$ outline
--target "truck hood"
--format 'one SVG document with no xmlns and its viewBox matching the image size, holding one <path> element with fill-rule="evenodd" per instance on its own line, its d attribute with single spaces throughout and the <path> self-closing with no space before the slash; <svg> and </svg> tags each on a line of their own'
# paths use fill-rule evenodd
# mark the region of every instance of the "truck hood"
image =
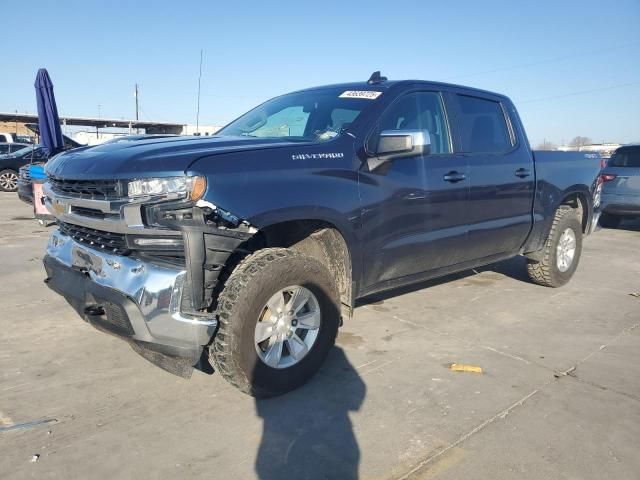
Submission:
<svg viewBox="0 0 640 480">
<path fill-rule="evenodd" d="M 301 143 L 277 139 L 245 137 L 192 137 L 184 136 L 116 143 L 74 149 L 54 157 L 47 163 L 46 172 L 50 176 L 74 179 L 120 179 L 178 176 L 183 175 L 191 164 L 200 158 L 221 153 L 290 147 Z"/>
</svg>

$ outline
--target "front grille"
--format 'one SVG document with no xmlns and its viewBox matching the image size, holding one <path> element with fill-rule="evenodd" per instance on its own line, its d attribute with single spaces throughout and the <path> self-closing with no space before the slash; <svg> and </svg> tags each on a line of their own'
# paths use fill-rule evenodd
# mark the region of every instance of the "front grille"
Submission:
<svg viewBox="0 0 640 480">
<path fill-rule="evenodd" d="M 105 322 L 101 322 L 103 327 L 112 331 L 117 334 L 125 336 L 132 336 L 134 332 L 128 316 L 126 312 L 122 306 L 106 301 L 103 305 L 106 316 Z"/>
<path fill-rule="evenodd" d="M 100 210 L 90 208 L 75 206 L 71 206 L 71 212 L 81 216 L 99 219 L 119 219 L 121 215 L 110 213 L 105 213 Z"/>
<path fill-rule="evenodd" d="M 80 226 L 63 222 L 58 222 L 59 229 L 64 234 L 72 238 L 79 243 L 83 244 L 96 249 L 120 255 L 127 255 L 132 252 L 127 248 L 125 235 Z"/>
<path fill-rule="evenodd" d="M 65 194 L 82 198 L 87 198 L 99 200 L 104 200 L 121 198 L 122 194 L 119 182 L 116 180 L 80 180 L 64 179 L 53 177 L 49 177 L 48 181 L 52 190 L 57 193 Z"/>
</svg>

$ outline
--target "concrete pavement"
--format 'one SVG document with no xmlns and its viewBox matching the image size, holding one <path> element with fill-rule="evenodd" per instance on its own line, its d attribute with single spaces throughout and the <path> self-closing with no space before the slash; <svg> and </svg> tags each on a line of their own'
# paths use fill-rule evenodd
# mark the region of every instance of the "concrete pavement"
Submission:
<svg viewBox="0 0 640 480">
<path fill-rule="evenodd" d="M 41 260 L 48 232 L 30 219 L 30 209 L 12 194 L 0 194 L 0 291 L 4 300 L 0 320 L 0 470 L 3 478 L 192 478 L 467 479 L 638 479 L 640 471 L 640 298 L 630 295 L 640 291 L 640 222 L 625 223 L 619 230 L 601 230 L 586 240 L 580 267 L 572 282 L 559 290 L 535 286 L 526 280 L 523 259 L 516 259 L 369 300 L 341 330 L 336 348 L 319 374 L 306 386 L 286 396 L 257 402 L 228 385 L 218 376 L 196 372 L 190 381 L 175 377 L 149 364 L 122 341 L 99 332 L 82 322 L 64 301 L 44 286 Z M 452 372 L 447 368 L 452 361 L 482 366 L 483 374 Z M 53 420 L 28 428 L 5 430 L 12 426 L 36 420 Z"/>
</svg>

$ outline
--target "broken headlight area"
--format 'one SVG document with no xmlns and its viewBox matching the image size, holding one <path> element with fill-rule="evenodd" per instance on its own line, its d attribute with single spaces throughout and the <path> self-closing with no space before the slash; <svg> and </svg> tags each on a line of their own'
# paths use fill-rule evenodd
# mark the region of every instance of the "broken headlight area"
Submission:
<svg viewBox="0 0 640 480">
<path fill-rule="evenodd" d="M 253 234 L 258 231 L 248 223 L 232 213 L 209 202 L 199 200 L 196 204 L 181 202 L 165 202 L 151 205 L 144 207 L 143 212 L 144 221 L 147 226 L 161 228 L 166 228 L 174 230 L 180 230 L 186 227 L 224 229 L 245 233 Z"/>
<path fill-rule="evenodd" d="M 180 258 L 184 258 L 184 244 L 183 235 L 177 234 L 164 236 L 134 235 L 128 234 L 126 238 L 127 247 L 132 251 L 153 256 L 161 257 L 166 259 L 167 257 Z"/>
<path fill-rule="evenodd" d="M 230 256 L 258 231 L 248 223 L 235 215 L 208 202 L 200 200 L 195 205 L 182 202 L 165 202 L 144 207 L 143 216 L 146 225 L 160 229 L 180 231 L 182 235 L 184 256 L 187 273 L 187 281 L 189 294 L 183 309 L 185 311 L 201 312 L 210 308 L 213 302 L 214 293 L 220 281 L 220 276 Z M 167 249 L 173 248 L 167 245 Z"/>
</svg>

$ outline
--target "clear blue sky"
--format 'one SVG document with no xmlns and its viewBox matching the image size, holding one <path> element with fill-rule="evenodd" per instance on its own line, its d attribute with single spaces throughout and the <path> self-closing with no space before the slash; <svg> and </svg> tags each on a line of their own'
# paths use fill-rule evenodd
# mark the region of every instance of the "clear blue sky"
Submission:
<svg viewBox="0 0 640 480">
<path fill-rule="evenodd" d="M 518 107 L 533 145 L 545 139 L 558 143 L 580 135 L 613 142 L 640 141 L 640 0 L 597 1 L 577 0 L 524 2 L 504 1 L 339 1 L 148 1 L 66 0 L 62 2 L 34 0 L 17 3 L 1 0 L 5 12 L 11 4 L 13 21 L 3 21 L 4 66 L 0 78 L 0 111 L 35 112 L 34 80 L 38 67 L 46 67 L 52 77 L 61 114 L 97 117 L 100 104 L 101 117 L 134 118 L 133 85 L 140 83 L 141 119 L 195 123 L 197 82 L 200 48 L 204 50 L 200 123 L 223 124 L 267 98 L 292 90 L 315 85 L 365 79 L 378 68 L 391 79 L 413 78 L 455 82 L 509 94 Z"/>
</svg>

